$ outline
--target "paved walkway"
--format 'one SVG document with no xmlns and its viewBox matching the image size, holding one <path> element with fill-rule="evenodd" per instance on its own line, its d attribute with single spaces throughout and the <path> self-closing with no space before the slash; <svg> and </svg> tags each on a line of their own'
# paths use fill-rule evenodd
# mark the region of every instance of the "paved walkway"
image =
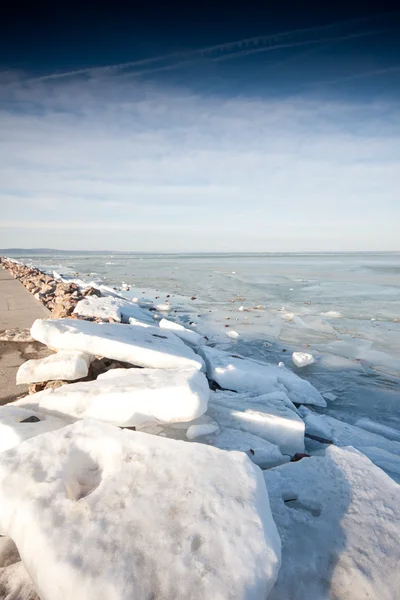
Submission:
<svg viewBox="0 0 400 600">
<path fill-rule="evenodd" d="M 0 267 L 0 333 L 7 329 L 22 328 L 30 328 L 36 318 L 45 318 L 50 315 L 49 310 L 30 294 L 26 288 L 7 271 Z M 27 391 L 27 386 L 15 384 L 16 373 L 19 366 L 28 359 L 46 356 L 50 353 L 46 347 L 37 342 L 32 343 L 22 342 L 0 341 L 0 405 L 10 402 Z"/>
</svg>

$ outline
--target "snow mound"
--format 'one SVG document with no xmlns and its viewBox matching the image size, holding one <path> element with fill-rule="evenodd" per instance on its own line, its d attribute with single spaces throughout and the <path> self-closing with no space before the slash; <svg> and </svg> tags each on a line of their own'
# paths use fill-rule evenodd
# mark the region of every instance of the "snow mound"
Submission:
<svg viewBox="0 0 400 600">
<path fill-rule="evenodd" d="M 198 369 L 203 369 L 203 361 L 188 347 L 172 333 L 165 331 L 161 332 L 158 327 L 142 324 L 94 323 L 89 321 L 68 319 L 44 320 L 37 319 L 30 330 L 33 338 L 54 349 L 76 350 L 130 363 L 136 366 L 167 369 L 171 368 L 194 367 Z"/>
<path fill-rule="evenodd" d="M 88 296 L 78 302 L 74 310 L 74 313 L 84 317 L 96 317 L 104 319 L 112 319 L 118 322 L 128 322 L 130 317 L 147 322 L 152 322 L 152 316 L 147 313 L 139 307 L 136 303 L 110 296 L 104 297 L 92 296 Z"/>
<path fill-rule="evenodd" d="M 170 370 L 154 369 L 136 369 L 113 369 L 99 376 L 96 381 L 81 382 L 46 390 L 16 401 L 14 405 L 40 410 L 44 410 L 78 419 L 89 417 L 120 426 L 130 427 L 151 421 L 171 422 L 188 421 L 200 416 L 206 411 L 209 394 L 208 381 L 203 373 L 195 369 Z"/>
<path fill-rule="evenodd" d="M 205 346 L 199 348 L 200 355 L 204 358 L 207 368 L 208 377 L 216 382 L 223 388 L 240 392 L 250 392 L 256 395 L 277 391 L 283 391 L 293 403 L 310 404 L 325 407 L 326 402 L 318 391 L 307 381 L 302 379 L 292 372 L 285 368 L 270 364 L 257 362 L 243 357 Z"/>
<path fill-rule="evenodd" d="M 314 357 L 309 353 L 297 352 L 293 352 L 292 357 L 292 359 L 294 363 L 297 367 L 302 367 L 310 365 L 314 363 L 315 361 Z"/>
<path fill-rule="evenodd" d="M 330 446 L 324 457 L 312 457 L 265 472 L 264 476 L 269 493 L 273 516 L 282 540 L 282 563 L 277 583 L 269 596 L 269 600 L 326 600 L 335 598 L 345 600 L 393 600 L 398 597 L 400 586 L 400 573 L 398 566 L 400 559 L 399 531 L 400 515 L 400 487 L 364 456 L 352 449 L 345 450 Z"/>
<path fill-rule="evenodd" d="M 268 496 L 261 472 L 242 454 L 225 452 L 199 444 L 189 444 L 119 429 L 87 419 L 60 430 L 37 437 L 0 456 L 0 529 L 14 540 L 41 600 L 88 600 L 129 600 L 137 598 L 241 600 L 265 600 L 276 579 L 280 561 L 280 540 L 270 512 Z"/>
<path fill-rule="evenodd" d="M 87 376 L 89 367 L 94 357 L 92 355 L 78 351 L 69 351 L 65 350 L 41 359 L 35 359 L 29 360 L 21 365 L 17 372 L 16 380 L 17 384 L 27 384 L 46 381 L 61 380 L 73 381 Z"/>
<path fill-rule="evenodd" d="M 196 348 L 205 343 L 204 337 L 197 333 L 191 330 L 186 328 L 180 324 L 171 321 L 164 318 L 160 320 L 159 325 L 160 329 L 171 331 L 173 333 L 183 341 L 191 346 L 191 347 Z"/>
<path fill-rule="evenodd" d="M 250 398 L 241 398 L 235 399 L 221 393 L 211 395 L 207 414 L 220 425 L 240 430 L 257 436 L 279 446 L 282 453 L 291 455 L 304 452 L 304 433 L 305 429 L 303 420 L 280 400 L 275 398 L 273 394 Z"/>
<path fill-rule="evenodd" d="M 50 415 L 43 415 L 31 410 L 16 406 L 14 405 L 5 405 L 0 407 L 0 452 L 3 452 L 34 436 L 63 427 L 70 422 Z"/>
</svg>

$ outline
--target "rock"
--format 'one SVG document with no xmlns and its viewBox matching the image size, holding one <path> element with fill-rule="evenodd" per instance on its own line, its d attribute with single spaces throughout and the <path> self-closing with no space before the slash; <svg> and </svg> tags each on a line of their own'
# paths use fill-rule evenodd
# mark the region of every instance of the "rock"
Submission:
<svg viewBox="0 0 400 600">
<path fill-rule="evenodd" d="M 7 330 L 4 332 L 0 333 L 0 341 L 24 342 L 33 342 L 34 340 L 30 334 L 30 329 L 24 329 L 16 328 L 11 330 Z"/>
<path fill-rule="evenodd" d="M 101 291 L 97 289 L 92 287 L 88 287 L 82 291 L 82 296 L 86 297 L 87 296 L 96 296 L 101 297 L 102 295 Z"/>
<path fill-rule="evenodd" d="M 35 383 L 29 385 L 28 392 L 30 395 L 42 391 L 46 389 L 55 389 L 69 383 L 68 381 L 56 380 L 58 381 L 51 381 Z"/>
</svg>

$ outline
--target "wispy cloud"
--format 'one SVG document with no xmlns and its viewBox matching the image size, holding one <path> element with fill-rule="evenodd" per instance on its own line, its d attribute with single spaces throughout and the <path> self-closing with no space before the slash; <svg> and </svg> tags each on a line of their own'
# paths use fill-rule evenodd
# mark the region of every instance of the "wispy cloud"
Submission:
<svg viewBox="0 0 400 600">
<path fill-rule="evenodd" d="M 397 106 L 389 102 L 361 103 L 330 102 L 304 97 L 280 99 L 234 97 L 230 99 L 195 93 L 189 89 L 156 85 L 113 75 L 81 80 L 74 78 L 29 82 L 23 77 L 3 86 L 0 98 L 0 173 L 1 245 L 85 247 L 136 250 L 272 250 L 399 249 L 395 223 L 400 222 L 400 143 L 400 124 Z"/>
</svg>

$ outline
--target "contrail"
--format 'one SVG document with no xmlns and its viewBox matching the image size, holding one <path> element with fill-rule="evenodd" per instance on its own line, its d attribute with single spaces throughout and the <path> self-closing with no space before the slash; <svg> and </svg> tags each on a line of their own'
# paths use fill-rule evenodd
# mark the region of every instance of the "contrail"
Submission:
<svg viewBox="0 0 400 600">
<path fill-rule="evenodd" d="M 400 66 L 399 65 L 395 66 L 389 67 L 353 74 L 353 75 L 346 76 L 332 80 L 323 81 L 315 84 L 314 85 L 318 87 L 328 85 L 333 85 L 337 83 L 340 83 L 356 79 L 366 78 L 372 76 L 384 74 L 391 72 L 395 72 L 400 71 Z"/>
<path fill-rule="evenodd" d="M 228 54 L 222 57 L 217 57 L 212 60 L 225 60 L 231 57 L 234 58 L 232 51 L 239 48 L 239 52 L 233 53 L 238 56 L 244 53 L 252 53 L 271 50 L 276 48 L 291 47 L 313 43 L 320 43 L 320 41 L 306 40 L 298 42 L 290 42 L 290 37 L 326 32 L 336 28 L 358 25 L 390 15 L 398 15 L 400 11 L 396 10 L 355 19 L 336 22 L 328 25 L 294 30 L 266 36 L 259 36 L 211 46 L 189 51 L 176 52 L 146 59 L 127 62 L 97 67 L 90 67 L 51 74 L 29 79 L 28 81 L 41 81 L 71 77 L 78 75 L 106 73 L 112 71 L 144 66 L 167 60 L 185 58 L 192 61 L 194 57 L 201 57 L 219 53 L 227 52 Z M 155 67 L 154 70 L 169 70 L 169 67 Z M 359 36 L 371 34 L 371 32 L 361 33 L 352 35 Z M 267 47 L 261 49 L 256 46 L 270 43 Z M 288 38 L 287 44 L 284 42 Z"/>
</svg>

